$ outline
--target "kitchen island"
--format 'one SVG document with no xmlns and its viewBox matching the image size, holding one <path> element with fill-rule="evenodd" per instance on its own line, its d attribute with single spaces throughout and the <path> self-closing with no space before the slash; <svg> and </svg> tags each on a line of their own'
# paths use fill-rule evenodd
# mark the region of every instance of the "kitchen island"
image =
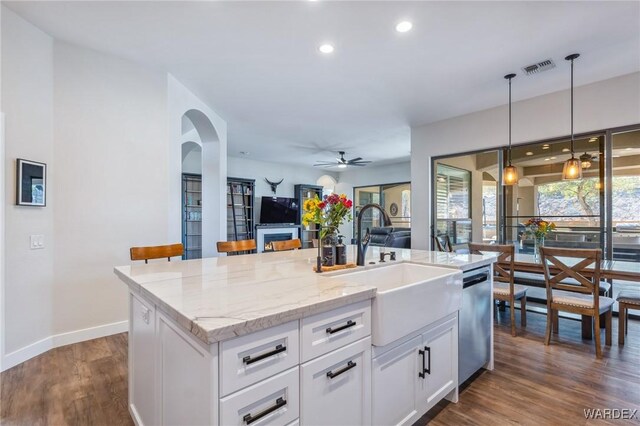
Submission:
<svg viewBox="0 0 640 426">
<path fill-rule="evenodd" d="M 128 286 L 130 299 L 129 368 L 129 409 L 136 424 L 393 424 L 410 424 L 443 398 L 457 401 L 458 379 L 458 311 L 462 304 L 462 272 L 490 265 L 494 258 L 412 250 L 397 250 L 397 260 L 336 273 L 314 274 L 315 249 L 297 251 L 122 266 L 114 271 Z M 378 248 L 371 248 L 367 262 L 378 259 Z M 349 259 L 355 258 L 355 247 L 349 247 Z"/>
</svg>

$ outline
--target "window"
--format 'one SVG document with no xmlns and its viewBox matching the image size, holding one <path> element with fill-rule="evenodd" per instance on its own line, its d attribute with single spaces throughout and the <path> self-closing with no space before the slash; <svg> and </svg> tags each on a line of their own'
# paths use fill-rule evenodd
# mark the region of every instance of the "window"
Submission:
<svg viewBox="0 0 640 426">
<path fill-rule="evenodd" d="M 466 170 L 439 163 L 436 168 L 436 181 L 435 185 L 436 201 L 436 236 L 448 235 L 454 245 L 471 241 L 471 172 Z"/>
</svg>

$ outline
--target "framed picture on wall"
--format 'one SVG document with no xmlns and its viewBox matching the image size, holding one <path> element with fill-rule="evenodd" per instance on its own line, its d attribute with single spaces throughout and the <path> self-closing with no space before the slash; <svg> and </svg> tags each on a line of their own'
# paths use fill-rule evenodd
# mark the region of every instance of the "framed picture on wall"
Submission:
<svg viewBox="0 0 640 426">
<path fill-rule="evenodd" d="M 42 207 L 46 206 L 46 164 L 29 160 L 17 159 L 16 200 L 16 205 L 27 206 L 33 206 Z"/>
</svg>

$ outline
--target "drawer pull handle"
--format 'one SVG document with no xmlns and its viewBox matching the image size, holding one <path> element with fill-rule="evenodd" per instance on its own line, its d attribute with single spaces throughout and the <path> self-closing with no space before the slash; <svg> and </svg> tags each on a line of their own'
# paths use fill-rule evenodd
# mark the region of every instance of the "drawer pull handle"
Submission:
<svg viewBox="0 0 640 426">
<path fill-rule="evenodd" d="M 419 350 L 419 355 L 422 356 L 422 371 L 418 373 L 420 378 L 425 378 L 427 373 L 428 374 L 430 375 L 431 365 L 431 348 L 429 347 L 424 347 L 424 350 Z M 427 355 L 428 355 L 428 365 L 429 366 L 425 367 L 425 363 Z"/>
<path fill-rule="evenodd" d="M 272 406 L 253 416 L 250 413 L 245 415 L 242 420 L 248 425 L 271 413 L 276 410 L 286 405 L 288 402 L 281 397 L 279 397 L 276 401 L 275 405 Z"/>
<path fill-rule="evenodd" d="M 243 362 L 248 365 L 264 359 L 275 355 L 285 351 L 287 350 L 287 347 L 282 345 L 283 344 L 278 344 L 274 350 L 265 353 L 252 358 L 251 356 L 246 356 L 243 358 Z"/>
<path fill-rule="evenodd" d="M 346 324 L 338 327 L 336 328 L 332 328 L 330 327 L 326 329 L 326 333 L 330 334 L 334 334 L 335 333 L 354 326 L 356 325 L 356 321 L 348 320 Z"/>
<path fill-rule="evenodd" d="M 331 379 L 332 379 L 340 375 L 353 368 L 357 365 L 354 361 L 349 361 L 346 366 L 334 372 L 330 371 L 325 375 Z"/>
</svg>

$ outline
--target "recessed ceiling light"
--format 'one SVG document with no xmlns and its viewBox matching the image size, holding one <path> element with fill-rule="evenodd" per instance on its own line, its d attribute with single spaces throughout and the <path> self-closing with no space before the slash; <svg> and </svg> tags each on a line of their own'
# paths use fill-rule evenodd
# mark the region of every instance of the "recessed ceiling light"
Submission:
<svg viewBox="0 0 640 426">
<path fill-rule="evenodd" d="M 594 142 L 598 141 L 598 138 L 597 137 L 593 137 L 589 139 L 589 142 Z"/>
<path fill-rule="evenodd" d="M 330 44 L 323 44 L 318 48 L 321 53 L 328 54 L 334 52 L 334 46 Z"/>
<path fill-rule="evenodd" d="M 619 155 L 612 155 L 613 158 L 618 158 L 621 156 Z"/>
<path fill-rule="evenodd" d="M 530 151 L 526 152 L 527 157 L 528 156 L 530 156 L 534 155 L 534 153 Z"/>
<path fill-rule="evenodd" d="M 555 160 L 556 158 L 557 157 L 553 156 L 549 158 L 552 160 Z"/>
<path fill-rule="evenodd" d="M 544 161 L 548 161 L 551 159 L 549 158 L 545 158 Z"/>
<path fill-rule="evenodd" d="M 629 151 L 633 149 L 634 148 L 628 147 L 624 149 L 627 151 Z"/>
<path fill-rule="evenodd" d="M 543 150 L 549 149 L 550 147 L 550 145 L 548 144 L 544 144 L 542 147 Z"/>
<path fill-rule="evenodd" d="M 562 152 L 570 152 L 570 148 L 564 148 L 563 147 Z"/>
<path fill-rule="evenodd" d="M 396 25 L 396 31 L 403 33 L 410 31 L 412 28 L 412 23 L 408 21 L 402 21 Z"/>
</svg>

